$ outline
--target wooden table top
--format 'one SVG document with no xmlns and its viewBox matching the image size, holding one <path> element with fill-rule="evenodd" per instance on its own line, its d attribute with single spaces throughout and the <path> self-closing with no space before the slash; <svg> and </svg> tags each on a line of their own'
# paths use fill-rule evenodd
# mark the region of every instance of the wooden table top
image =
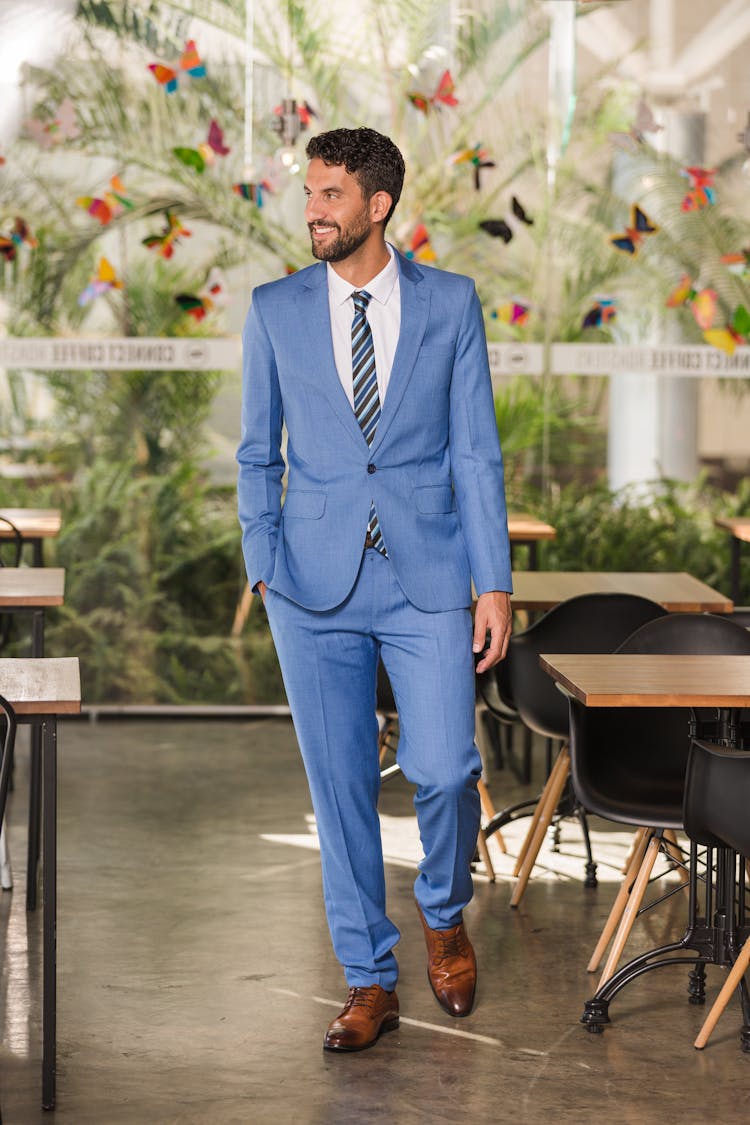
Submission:
<svg viewBox="0 0 750 1125">
<path fill-rule="evenodd" d="M 718 517 L 714 519 L 714 525 L 730 532 L 735 538 L 745 542 L 750 542 L 750 517 Z"/>
<path fill-rule="evenodd" d="M 0 516 L 10 520 L 24 538 L 32 539 L 56 537 L 60 533 L 62 522 L 61 512 L 57 509 L 7 508 L 1 508 Z M 13 532 L 0 521 L 0 538 L 12 538 Z"/>
<path fill-rule="evenodd" d="M 508 513 L 508 527 L 510 541 L 549 540 L 556 538 L 556 530 L 553 526 L 525 513 Z"/>
<path fill-rule="evenodd" d="M 81 698 L 79 662 L 77 657 L 62 658 L 36 658 L 0 659 L 0 692 L 13 707 L 17 715 L 54 715 L 80 713 Z"/>
<path fill-rule="evenodd" d="M 590 572 L 514 571 L 512 604 L 515 609 L 540 611 L 549 609 L 574 596 L 592 593 L 627 593 L 649 598 L 671 612 L 699 612 L 730 613 L 733 608 L 733 601 L 686 572 Z"/>
<path fill-rule="evenodd" d="M 39 608 L 62 605 L 64 601 L 65 575 L 65 568 L 27 567 L 0 567 L 0 607 L 18 607 Z"/>
<path fill-rule="evenodd" d="M 580 654 L 543 654 L 540 658 L 541 667 L 583 704 L 592 707 L 745 707 L 750 705 L 750 656 L 726 655 Z"/>
</svg>

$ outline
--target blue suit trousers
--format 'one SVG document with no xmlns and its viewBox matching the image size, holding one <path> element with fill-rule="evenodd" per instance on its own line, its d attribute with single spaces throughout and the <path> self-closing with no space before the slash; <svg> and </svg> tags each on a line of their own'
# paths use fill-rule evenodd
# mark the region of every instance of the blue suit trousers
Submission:
<svg viewBox="0 0 750 1125">
<path fill-rule="evenodd" d="M 399 715 L 400 737 L 397 758 L 405 777 L 417 786 L 414 801 L 424 855 L 415 884 L 415 895 L 430 927 L 444 930 L 457 924 L 472 894 L 471 864 L 479 828 L 480 808 L 477 787 L 482 764 L 474 739 L 475 688 L 471 614 L 468 607 L 444 612 L 422 612 L 408 601 L 393 573 L 389 559 L 368 548 L 352 591 L 341 605 L 326 611 L 311 611 L 268 588 L 266 607 L 310 788 L 320 844 L 325 907 L 334 949 L 350 987 L 378 984 L 390 991 L 395 987 L 398 971 L 393 949 L 401 935 L 386 913 L 385 877 L 377 805 L 380 783 L 375 707 L 377 662 L 380 655 L 389 675 Z"/>
</svg>

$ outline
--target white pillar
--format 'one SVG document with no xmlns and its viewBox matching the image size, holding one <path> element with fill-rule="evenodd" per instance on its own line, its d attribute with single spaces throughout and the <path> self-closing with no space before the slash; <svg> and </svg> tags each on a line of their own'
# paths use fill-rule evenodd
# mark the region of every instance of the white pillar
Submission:
<svg viewBox="0 0 750 1125">
<path fill-rule="evenodd" d="M 699 382 L 696 378 L 637 373 L 628 373 L 610 376 L 608 463 L 609 485 L 614 491 L 629 485 L 644 486 L 661 476 L 691 482 L 698 473 L 698 402 Z M 705 114 L 679 112 L 668 109 L 656 114 L 664 127 L 663 132 L 653 135 L 654 145 L 688 165 L 702 166 L 705 149 Z M 650 341 L 655 344 L 679 343 L 681 336 L 678 321 L 665 314 L 654 317 Z M 613 176 L 615 191 L 621 185 L 620 195 L 633 174 L 627 166 L 627 153 L 617 153 Z"/>
</svg>

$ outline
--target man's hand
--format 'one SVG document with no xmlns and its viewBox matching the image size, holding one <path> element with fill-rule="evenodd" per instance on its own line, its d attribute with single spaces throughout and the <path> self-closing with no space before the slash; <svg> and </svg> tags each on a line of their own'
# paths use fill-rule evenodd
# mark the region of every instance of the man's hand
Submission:
<svg viewBox="0 0 750 1125">
<path fill-rule="evenodd" d="M 265 604 L 267 586 L 261 579 L 255 587 L 260 595 L 263 603 Z"/>
<path fill-rule="evenodd" d="M 476 666 L 476 673 L 483 673 L 501 661 L 506 654 L 511 631 L 512 618 L 509 593 L 500 591 L 489 591 L 479 596 L 476 605 L 474 618 L 473 651 L 476 655 L 486 648 L 489 633 L 490 641 L 487 653 Z"/>
</svg>

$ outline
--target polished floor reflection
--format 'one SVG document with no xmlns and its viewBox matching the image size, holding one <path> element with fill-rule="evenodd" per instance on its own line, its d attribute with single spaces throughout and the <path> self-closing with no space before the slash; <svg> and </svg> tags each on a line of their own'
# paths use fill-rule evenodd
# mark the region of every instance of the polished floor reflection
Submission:
<svg viewBox="0 0 750 1125">
<path fill-rule="evenodd" d="M 289 721 L 273 719 L 252 722 L 69 721 L 60 729 L 58 1103 L 53 1115 L 40 1110 L 40 918 L 26 915 L 23 891 L 27 778 L 26 733 L 20 739 L 16 785 L 10 804 L 10 843 L 17 889 L 0 897 L 1 1015 L 0 1104 L 3 1125 L 57 1121 L 61 1125 L 245 1125 L 497 1122 L 517 1125 L 602 1120 L 613 1125 L 749 1121 L 750 1117 L 750 1057 L 739 1051 L 740 1006 L 729 1006 L 704 1053 L 691 1046 L 706 1011 L 687 1004 L 687 971 L 676 967 L 650 974 L 627 988 L 611 1005 L 612 1024 L 602 1036 L 589 1035 L 577 1022 L 595 981 L 584 969 L 613 897 L 617 866 L 628 836 L 595 822 L 594 848 L 602 876 L 598 891 L 584 889 L 579 829 L 567 821 L 560 854 L 547 853 L 517 912 L 509 909 L 508 863 L 496 857 L 500 880 L 492 885 L 479 872 L 467 922 L 479 954 L 480 982 L 475 1013 L 454 1022 L 437 1007 L 426 980 L 423 939 L 411 892 L 416 843 L 409 785 L 396 776 L 382 793 L 390 911 L 400 930 L 402 1027 L 365 1053 L 341 1057 L 321 1051 L 323 1031 L 346 995 L 342 977 L 331 952 L 321 904 L 319 864 L 305 783 Z M 647 947 L 681 928 L 686 904 L 682 893 L 638 924 L 633 946 Z M 510 770 L 491 770 L 489 781 L 497 806 L 524 795 Z M 708 970 L 709 1001 L 721 987 L 722 970 Z"/>
</svg>

